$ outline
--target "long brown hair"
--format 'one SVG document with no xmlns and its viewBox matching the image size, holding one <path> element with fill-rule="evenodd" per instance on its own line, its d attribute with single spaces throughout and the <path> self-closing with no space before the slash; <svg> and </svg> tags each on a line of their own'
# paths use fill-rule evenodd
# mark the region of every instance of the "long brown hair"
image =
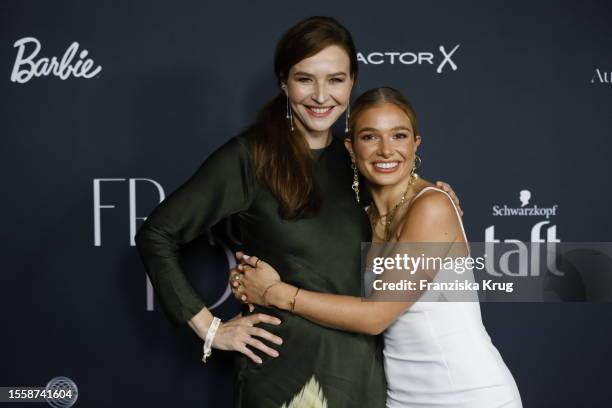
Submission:
<svg viewBox="0 0 612 408">
<path fill-rule="evenodd" d="M 349 120 L 350 136 L 354 139 L 355 125 L 360 114 L 367 109 L 379 105 L 386 103 L 390 103 L 395 105 L 406 113 L 411 122 L 413 129 L 413 136 L 421 135 L 418 130 L 416 112 L 412 106 L 400 91 L 390 87 L 378 87 L 366 91 L 357 98 L 351 105 L 351 114 Z"/>
<path fill-rule="evenodd" d="M 296 127 L 292 132 L 286 116 L 286 96 L 282 91 L 264 107 L 251 127 L 252 133 L 251 145 L 256 177 L 260 183 L 268 187 L 279 202 L 280 216 L 285 219 L 296 219 L 308 216 L 317 212 L 321 204 L 321 198 L 314 179 L 313 161 L 308 144 L 303 135 Z M 350 32 L 333 18 L 316 16 L 303 20 L 288 30 L 282 37 L 277 45 L 274 60 L 274 68 L 279 86 L 285 81 L 292 66 L 332 45 L 341 46 L 347 53 L 350 60 L 350 73 L 355 81 L 357 77 L 358 67 L 356 51 Z"/>
</svg>

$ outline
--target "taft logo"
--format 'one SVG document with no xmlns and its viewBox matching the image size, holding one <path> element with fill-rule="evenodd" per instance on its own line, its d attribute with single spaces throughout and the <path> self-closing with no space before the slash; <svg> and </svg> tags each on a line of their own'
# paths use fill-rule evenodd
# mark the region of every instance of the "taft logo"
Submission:
<svg viewBox="0 0 612 408">
<path fill-rule="evenodd" d="M 91 58 L 87 58 L 88 52 L 85 48 L 79 52 L 79 46 L 78 42 L 74 42 L 69 46 L 60 59 L 54 56 L 50 58 L 44 57 L 35 60 L 41 49 L 41 44 L 35 37 L 25 37 L 15 42 L 13 47 L 17 48 L 17 54 L 11 75 L 11 81 L 23 84 L 27 82 L 34 77 L 49 76 L 53 75 L 65 80 L 71 76 L 77 78 L 91 78 L 99 74 L 102 69 L 101 65 L 95 66 L 94 62 Z"/>
<path fill-rule="evenodd" d="M 591 80 L 591 84 L 592 83 L 612 84 L 612 72 L 608 72 L 602 71 L 598 68 L 596 68 L 596 69 L 593 76 Z"/>
<path fill-rule="evenodd" d="M 448 51 L 442 45 L 438 47 L 439 53 L 427 52 L 373 52 L 365 54 L 358 51 L 357 57 L 358 61 L 367 65 L 395 64 L 408 65 L 419 65 L 428 64 L 436 67 L 436 72 L 440 74 L 447 67 L 455 71 L 459 69 L 452 58 L 461 44 L 458 44 Z"/>
</svg>

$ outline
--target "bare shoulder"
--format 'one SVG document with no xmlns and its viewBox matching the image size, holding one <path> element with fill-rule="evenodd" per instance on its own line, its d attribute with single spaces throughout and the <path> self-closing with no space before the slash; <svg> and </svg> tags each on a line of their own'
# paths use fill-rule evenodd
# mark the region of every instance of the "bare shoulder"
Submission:
<svg viewBox="0 0 612 408">
<path fill-rule="evenodd" d="M 455 216 L 455 209 L 452 200 L 448 194 L 442 190 L 435 187 L 425 189 L 420 194 L 411 204 L 410 212 L 418 212 L 420 216 L 436 217 L 436 218 L 440 217 Z"/>
<path fill-rule="evenodd" d="M 459 233 L 461 226 L 452 200 L 448 194 L 432 185 L 420 189 L 420 194 L 411 203 L 403 221 L 402 235 L 417 236 L 424 242 L 427 240 L 437 241 L 443 239 L 454 237 Z"/>
<path fill-rule="evenodd" d="M 430 182 L 426 180 L 420 179 L 417 188 L 417 196 L 415 197 L 410 205 L 410 210 L 409 212 L 420 217 L 424 217 L 437 219 L 451 217 L 455 217 L 455 209 L 451 198 L 447 193 L 440 189 Z"/>
</svg>

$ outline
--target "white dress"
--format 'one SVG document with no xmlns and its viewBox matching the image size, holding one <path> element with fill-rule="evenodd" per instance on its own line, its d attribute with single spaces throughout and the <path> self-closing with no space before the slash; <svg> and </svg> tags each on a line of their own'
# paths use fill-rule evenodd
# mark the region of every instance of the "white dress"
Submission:
<svg viewBox="0 0 612 408">
<path fill-rule="evenodd" d="M 521 399 L 515 381 L 483 325 L 478 301 L 464 302 L 424 301 L 422 297 L 394 321 L 384 333 L 384 362 L 387 381 L 387 408 L 501 408 L 522 408 Z M 450 198 L 444 191 L 431 187 L 425 187 L 415 198 L 427 190 L 432 189 L 442 192 Z M 465 232 L 456 206 L 455 208 L 466 241 Z M 472 270 L 468 270 L 464 275 L 473 276 Z M 434 280 L 444 275 L 440 271 Z"/>
</svg>

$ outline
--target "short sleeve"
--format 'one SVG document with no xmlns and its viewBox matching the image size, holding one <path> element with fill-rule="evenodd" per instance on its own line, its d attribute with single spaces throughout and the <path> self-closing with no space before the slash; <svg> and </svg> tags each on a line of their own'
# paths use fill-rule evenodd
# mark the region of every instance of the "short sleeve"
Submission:
<svg viewBox="0 0 612 408">
<path fill-rule="evenodd" d="M 175 326 L 186 323 L 205 306 L 204 302 L 194 289 L 187 279 L 179 261 L 181 246 L 197 238 L 222 219 L 247 209 L 252 201 L 254 182 L 253 169 L 246 140 L 239 136 L 231 139 L 208 157 L 191 177 L 157 206 L 142 224 L 135 237 L 137 248 L 162 307 Z"/>
</svg>

